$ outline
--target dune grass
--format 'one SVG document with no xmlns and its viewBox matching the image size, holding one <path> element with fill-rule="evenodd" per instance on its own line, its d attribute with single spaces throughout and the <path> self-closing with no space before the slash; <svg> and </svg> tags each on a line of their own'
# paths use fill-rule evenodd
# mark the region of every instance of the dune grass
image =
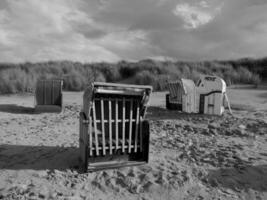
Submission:
<svg viewBox="0 0 267 200">
<path fill-rule="evenodd" d="M 73 91 L 82 91 L 92 79 L 95 81 L 112 82 L 116 82 L 134 84 L 139 84 L 152 85 L 155 91 L 166 89 L 166 84 L 168 80 L 174 80 L 178 78 L 189 78 L 195 81 L 198 79 L 201 74 L 214 75 L 222 77 L 228 85 L 235 84 L 258 84 L 261 80 L 261 72 L 256 70 L 242 63 L 239 65 L 232 61 L 224 62 L 215 61 L 205 62 L 186 62 L 156 61 L 148 59 L 137 62 L 130 62 L 122 61 L 115 64 L 113 63 L 96 63 L 84 64 L 77 62 L 64 61 L 52 62 L 53 61 L 38 63 L 6 64 L 4 63 L 0 64 L 0 93 L 2 94 L 26 92 L 30 92 L 34 90 L 37 79 L 48 79 L 55 78 L 64 80 L 64 90 Z"/>
</svg>

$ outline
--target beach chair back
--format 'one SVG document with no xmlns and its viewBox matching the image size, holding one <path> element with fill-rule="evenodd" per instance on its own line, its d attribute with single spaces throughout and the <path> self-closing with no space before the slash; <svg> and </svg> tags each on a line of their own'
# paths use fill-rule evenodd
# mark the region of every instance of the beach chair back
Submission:
<svg viewBox="0 0 267 200">
<path fill-rule="evenodd" d="M 148 154 L 149 136 L 148 123 L 144 121 L 145 114 L 148 102 L 152 89 L 150 86 L 129 85 L 121 84 L 95 82 L 87 88 L 84 94 L 83 105 L 83 109 L 80 116 L 80 135 L 81 156 L 85 170 L 93 171 L 99 169 L 105 168 L 118 167 L 118 163 L 114 162 L 118 157 L 120 161 L 124 156 L 124 164 L 120 163 L 121 167 L 122 166 L 139 162 L 148 162 Z M 88 155 L 84 155 L 86 151 Z"/>
<path fill-rule="evenodd" d="M 35 102 L 36 106 L 45 105 L 62 106 L 62 92 L 63 80 L 40 80 L 38 81 L 37 81 L 35 93 Z"/>
<path fill-rule="evenodd" d="M 178 81 L 168 82 L 169 95 L 169 99 L 170 103 L 173 103 L 182 104 L 182 97 L 184 93 L 184 89 L 180 80 Z"/>
</svg>

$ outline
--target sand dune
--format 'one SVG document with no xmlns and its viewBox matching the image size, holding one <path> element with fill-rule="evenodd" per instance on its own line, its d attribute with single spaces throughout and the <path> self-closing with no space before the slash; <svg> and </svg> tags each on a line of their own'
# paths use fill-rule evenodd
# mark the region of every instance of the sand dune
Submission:
<svg viewBox="0 0 267 200">
<path fill-rule="evenodd" d="M 266 90 L 257 91 L 251 90 L 230 90 L 229 95 L 234 107 L 234 116 L 226 112 L 222 117 L 212 116 L 182 114 L 175 111 L 167 111 L 164 107 L 164 93 L 156 93 L 152 95 L 151 106 L 148 110 L 147 116 L 151 123 L 150 161 L 147 165 L 109 170 L 86 174 L 78 174 L 78 118 L 81 102 L 81 93 L 64 93 L 65 107 L 61 113 L 45 113 L 37 114 L 30 112 L 33 107 L 32 96 L 24 96 L 16 95 L 0 97 L 0 166 L 0 199 L 130 199 L 258 199 L 267 200 L 267 123 Z M 240 102 L 240 97 L 247 97 L 244 101 Z"/>
</svg>

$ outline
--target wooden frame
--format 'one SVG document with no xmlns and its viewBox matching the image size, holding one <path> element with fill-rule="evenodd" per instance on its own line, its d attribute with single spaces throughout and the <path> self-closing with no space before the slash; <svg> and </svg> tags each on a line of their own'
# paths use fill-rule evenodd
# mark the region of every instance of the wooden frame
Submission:
<svg viewBox="0 0 267 200">
<path fill-rule="evenodd" d="M 81 168 L 84 172 L 135 165 L 142 164 L 148 162 L 149 146 L 149 125 L 148 121 L 144 120 L 146 109 L 150 95 L 152 91 L 152 87 L 148 86 L 128 85 L 123 84 L 103 83 L 95 82 L 87 88 L 84 94 L 83 108 L 80 114 L 80 152 Z"/>
</svg>

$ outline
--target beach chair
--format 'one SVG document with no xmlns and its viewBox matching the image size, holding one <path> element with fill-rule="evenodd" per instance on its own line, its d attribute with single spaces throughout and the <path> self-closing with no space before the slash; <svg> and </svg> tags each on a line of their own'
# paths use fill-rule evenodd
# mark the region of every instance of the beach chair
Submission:
<svg viewBox="0 0 267 200">
<path fill-rule="evenodd" d="M 149 125 L 148 121 L 144 119 L 149 98 L 152 91 L 152 87 L 148 86 L 119 84 L 95 82 L 85 90 L 83 98 L 83 107 L 80 113 L 80 134 L 79 138 L 80 160 L 81 168 L 83 172 L 92 171 L 143 164 L 148 162 L 149 148 Z"/>
<path fill-rule="evenodd" d="M 181 80 L 173 82 L 169 82 L 168 85 L 169 90 L 169 94 L 166 95 L 166 105 L 167 109 L 173 109 L 182 111 L 188 113 L 195 113 L 196 111 L 196 89 L 195 85 L 193 81 L 189 79 L 181 79 Z"/>
<path fill-rule="evenodd" d="M 39 80 L 36 85 L 35 94 L 35 111 L 38 112 L 60 112 L 62 109 L 62 94 L 63 80 Z"/>
<path fill-rule="evenodd" d="M 221 115 L 225 110 L 224 104 L 225 105 L 226 103 L 229 110 L 231 114 L 232 113 L 230 105 L 229 100 L 226 93 L 226 84 L 224 80 L 219 77 L 215 76 L 201 76 L 201 77 L 197 84 L 197 89 L 198 97 L 197 102 L 199 102 L 197 105 L 197 109 L 199 113 L 204 114 Z"/>
<path fill-rule="evenodd" d="M 168 86 L 169 93 L 167 94 L 166 95 L 166 108 L 170 110 L 178 110 L 182 111 L 182 97 L 183 89 L 181 81 L 175 81 L 171 82 L 168 82 L 167 86 Z"/>
</svg>

